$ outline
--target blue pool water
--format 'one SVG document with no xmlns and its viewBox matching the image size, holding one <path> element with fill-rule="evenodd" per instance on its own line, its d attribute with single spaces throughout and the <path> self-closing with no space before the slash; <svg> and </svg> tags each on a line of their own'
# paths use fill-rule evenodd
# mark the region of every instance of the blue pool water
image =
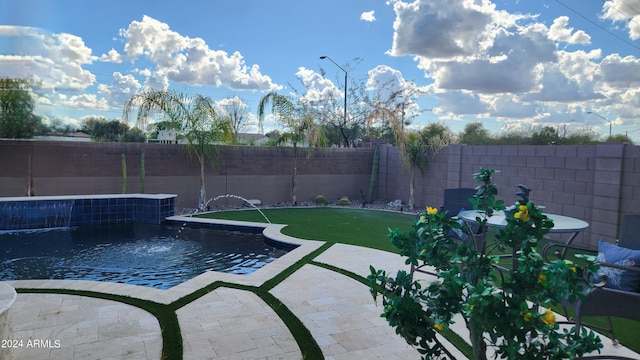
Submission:
<svg viewBox="0 0 640 360">
<path fill-rule="evenodd" d="M 268 243 L 261 233 L 163 225 L 130 224 L 66 229 L 58 229 L 8 233 L 0 234 L 0 280 L 61 279 L 106 281 L 131 284 L 163 289 L 167 289 L 190 279 L 206 271 L 217 271 L 236 274 L 249 274 L 287 253 L 287 249 Z"/>
</svg>

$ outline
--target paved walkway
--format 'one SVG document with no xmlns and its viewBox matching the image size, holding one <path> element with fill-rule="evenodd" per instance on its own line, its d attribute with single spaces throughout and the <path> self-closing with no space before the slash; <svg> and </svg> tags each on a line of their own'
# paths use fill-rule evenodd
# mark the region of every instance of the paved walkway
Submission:
<svg viewBox="0 0 640 360">
<path fill-rule="evenodd" d="M 219 359 L 299 359 L 301 355 L 297 343 L 282 320 L 257 296 L 251 292 L 225 288 L 220 288 L 206 295 L 182 308 L 177 311 L 184 342 L 184 360 Z"/>
<path fill-rule="evenodd" d="M 161 332 L 157 320 L 150 314 L 140 309 L 117 302 L 72 295 L 20 293 L 11 311 L 14 327 L 14 339 L 23 340 L 24 345 L 13 352 L 16 360 L 160 359 L 162 346 Z M 419 359 L 419 353 L 404 342 L 379 314 L 381 310 L 373 301 L 367 286 L 348 277 L 313 264 L 307 264 L 269 291 L 287 306 L 305 325 L 321 348 L 326 359 Z M 302 355 L 292 334 L 271 308 L 252 292 L 226 288 L 218 288 L 177 310 L 183 340 L 185 360 L 227 359 L 301 359 Z M 317 242 L 299 241 L 302 246 L 249 276 L 232 275 L 209 272 L 169 290 L 157 290 L 128 285 L 82 281 L 9 281 L 14 287 L 33 288 L 59 288 L 87 290 L 135 297 L 167 304 L 217 280 L 222 280 L 257 287 L 322 244 Z M 404 266 L 402 258 L 394 254 L 348 245 L 336 244 L 318 256 L 314 261 L 335 266 L 367 277 L 370 265 L 393 272 Z M 604 354 L 619 355 L 640 359 L 640 355 L 621 347 L 615 347 L 603 336 Z M 47 347 L 26 347 L 27 341 L 44 340 Z M 465 338 L 465 330 L 461 321 L 453 329 Z M 448 346 L 457 359 L 465 359 L 454 347 Z"/>
<path fill-rule="evenodd" d="M 107 359 L 161 359 L 162 339 L 157 319 L 148 312 L 135 307 L 116 302 L 81 296 L 53 294 L 19 294 L 11 310 L 13 326 L 13 338 L 17 341 L 13 356 L 18 360 L 76 359 L 80 360 Z"/>
</svg>

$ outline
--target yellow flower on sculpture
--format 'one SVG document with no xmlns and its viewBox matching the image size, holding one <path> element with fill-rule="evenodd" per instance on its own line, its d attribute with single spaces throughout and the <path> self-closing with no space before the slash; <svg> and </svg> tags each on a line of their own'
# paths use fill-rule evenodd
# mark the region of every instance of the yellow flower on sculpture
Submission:
<svg viewBox="0 0 640 360">
<path fill-rule="evenodd" d="M 438 209 L 433 207 L 427 207 L 426 209 L 428 214 L 431 215 L 435 215 L 438 211 Z"/>
<path fill-rule="evenodd" d="M 434 326 L 435 329 L 439 331 L 441 331 L 445 328 L 444 325 L 443 325 L 439 323 L 435 323 Z"/>
<path fill-rule="evenodd" d="M 546 324 L 549 325 L 551 325 L 555 324 L 556 320 L 554 313 L 550 310 L 548 308 L 545 313 L 542 317 L 542 321 Z"/>
</svg>

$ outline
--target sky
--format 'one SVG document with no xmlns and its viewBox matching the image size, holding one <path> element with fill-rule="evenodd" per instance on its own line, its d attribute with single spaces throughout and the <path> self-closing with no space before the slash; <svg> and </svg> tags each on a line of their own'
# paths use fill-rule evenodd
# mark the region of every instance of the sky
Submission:
<svg viewBox="0 0 640 360">
<path fill-rule="evenodd" d="M 345 69 L 349 83 L 360 82 L 372 88 L 380 83 L 391 84 L 394 89 L 421 93 L 411 105 L 416 115 L 411 126 L 415 130 L 432 123 L 442 123 L 458 133 L 468 124 L 479 121 L 491 132 L 551 125 L 562 134 L 572 131 L 595 131 L 602 135 L 623 134 L 640 143 L 640 0 L 420 0 L 410 1 L 388 0 L 227 0 L 121 0 L 99 1 L 73 0 L 1 0 L 0 5 L 0 77 L 32 79 L 38 98 L 36 112 L 46 119 L 79 125 L 87 116 L 103 116 L 109 119 L 120 119 L 127 99 L 146 88 L 171 89 L 208 96 L 217 102 L 239 101 L 248 107 L 249 119 L 243 132 L 259 132 L 256 110 L 259 99 L 272 90 L 280 94 L 312 97 L 330 94 L 343 99 Z M 281 126 L 267 117 L 264 132 Z"/>
</svg>

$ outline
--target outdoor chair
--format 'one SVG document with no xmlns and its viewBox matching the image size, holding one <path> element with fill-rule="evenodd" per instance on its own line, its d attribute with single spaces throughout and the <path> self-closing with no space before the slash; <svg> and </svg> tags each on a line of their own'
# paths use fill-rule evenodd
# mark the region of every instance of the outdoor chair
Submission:
<svg viewBox="0 0 640 360">
<path fill-rule="evenodd" d="M 568 319 L 567 306 L 575 308 L 575 319 L 576 331 L 580 332 L 584 317 L 591 316 L 606 316 L 608 321 L 608 328 L 594 328 L 608 333 L 615 344 L 616 342 L 611 317 L 618 317 L 633 320 L 640 321 L 640 214 L 623 214 L 619 237 L 615 245 L 600 240 L 597 261 L 601 267 L 599 273 L 601 279 L 596 279 L 594 287 L 587 292 L 585 301 L 578 300 L 572 304 L 565 304 L 564 309 Z M 579 251 L 594 252 L 582 247 L 552 242 L 543 247 L 543 257 L 547 262 L 556 258 L 563 258 L 566 249 L 573 249 Z"/>
<path fill-rule="evenodd" d="M 446 211 L 449 218 L 454 216 L 458 214 L 461 210 L 470 210 L 474 208 L 468 199 L 473 198 L 476 192 L 475 188 L 452 188 L 444 190 L 444 199 L 442 207 L 441 205 L 440 211 Z"/>
<path fill-rule="evenodd" d="M 458 215 L 461 211 L 473 209 L 473 204 L 469 201 L 476 193 L 476 189 L 472 188 L 452 188 L 444 190 L 444 201 L 440 211 L 446 212 L 446 217 L 450 218 Z M 449 235 L 456 237 L 462 241 L 473 241 L 475 247 L 479 249 L 483 247 L 486 234 L 475 222 L 464 221 L 461 219 L 462 230 L 461 230 Z"/>
<path fill-rule="evenodd" d="M 446 217 L 450 218 L 458 215 L 460 211 L 473 209 L 473 205 L 468 201 L 476 194 L 476 190 L 472 188 L 452 188 L 444 190 L 444 199 L 443 203 L 440 207 L 440 212 L 446 212 Z M 477 235 L 478 227 L 460 220 L 460 224 L 462 225 L 462 229 L 451 232 L 449 235 L 461 241 L 472 241 Z M 424 269 L 422 266 L 418 267 L 411 266 L 411 272 L 417 271 L 432 275 L 436 274 Z"/>
</svg>

